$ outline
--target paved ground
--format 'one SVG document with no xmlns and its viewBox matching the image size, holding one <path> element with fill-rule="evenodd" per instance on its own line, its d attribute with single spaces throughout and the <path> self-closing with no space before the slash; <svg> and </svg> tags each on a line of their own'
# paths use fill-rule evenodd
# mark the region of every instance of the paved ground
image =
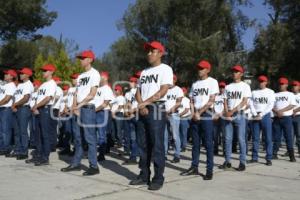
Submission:
<svg viewBox="0 0 300 200">
<path fill-rule="evenodd" d="M 101 171 L 100 175 L 89 177 L 83 177 L 81 172 L 62 173 L 59 169 L 65 166 L 69 158 L 58 158 L 56 153 L 51 153 L 51 165 L 48 166 L 36 167 L 24 163 L 11 158 L 0 157 L 0 199 L 3 200 L 42 200 L 46 199 L 71 200 L 77 200 L 86 199 L 90 200 L 105 199 L 105 200 L 116 199 L 120 200 L 133 199 L 153 200 L 156 199 L 162 200 L 173 199 L 182 200 L 203 199 L 207 200 L 214 199 L 218 200 L 252 199 L 274 200 L 279 199 L 296 200 L 300 199 L 300 159 L 298 154 L 296 154 L 298 158 L 296 163 L 290 163 L 286 157 L 282 157 L 278 160 L 274 161 L 272 167 L 265 166 L 263 158 L 261 156 L 261 163 L 252 164 L 248 164 L 246 172 L 230 171 L 221 171 L 216 167 L 224 162 L 223 157 L 215 157 L 215 161 L 216 165 L 215 169 L 214 180 L 210 181 L 205 181 L 199 176 L 192 176 L 184 177 L 179 175 L 182 171 L 190 166 L 191 151 L 185 152 L 183 158 L 179 164 L 173 164 L 167 162 L 165 177 L 166 181 L 164 187 L 159 191 L 154 192 L 148 191 L 146 186 L 135 187 L 128 185 L 128 182 L 135 177 L 138 172 L 137 166 L 125 166 L 120 164 L 124 161 L 124 158 L 119 156 L 116 150 L 102 163 L 100 169 Z M 200 172 L 204 173 L 205 169 L 204 164 L 205 156 L 201 153 L 201 164 L 199 168 Z M 233 166 L 238 166 L 238 159 L 233 160 Z M 83 164 L 87 166 L 87 160 L 83 160 Z M 169 160 L 173 157 L 169 155 Z M 233 156 L 237 158 L 238 154 Z"/>
</svg>

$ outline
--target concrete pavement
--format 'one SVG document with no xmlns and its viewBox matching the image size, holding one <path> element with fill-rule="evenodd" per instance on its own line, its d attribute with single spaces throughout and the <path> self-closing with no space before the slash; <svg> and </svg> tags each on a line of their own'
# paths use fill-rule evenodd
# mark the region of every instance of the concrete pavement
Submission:
<svg viewBox="0 0 300 200">
<path fill-rule="evenodd" d="M 296 200 L 300 199 L 300 159 L 297 153 L 297 163 L 290 163 L 287 157 L 283 157 L 279 156 L 280 159 L 274 161 L 271 167 L 264 165 L 263 154 L 260 159 L 261 163 L 248 164 L 245 172 L 219 170 L 217 166 L 223 163 L 224 160 L 222 156 L 215 156 L 215 172 L 213 181 L 205 181 L 199 176 L 180 176 L 179 174 L 190 166 L 191 158 L 191 151 L 186 151 L 183 155 L 181 162 L 177 164 L 173 164 L 168 161 L 166 165 L 165 177 L 166 179 L 164 186 L 161 190 L 152 192 L 148 190 L 146 186 L 128 186 L 129 181 L 135 177 L 139 171 L 137 165 L 125 166 L 121 164 L 125 158 L 118 155 L 118 150 L 115 149 L 100 166 L 100 174 L 95 176 L 87 177 L 82 176 L 83 171 L 66 173 L 60 172 L 60 168 L 65 167 L 70 158 L 66 157 L 59 158 L 57 153 L 51 153 L 50 166 L 43 166 L 37 167 L 15 159 L 11 158 L 0 157 L 0 200 L 39 200 L 48 199 L 71 200 L 81 200 L 86 199 L 91 200 L 104 199 L 109 200 L 115 199 L 122 200 L 131 199 L 155 200 L 153 199 L 165 200 L 169 199 L 182 200 L 202 199 L 209 200 L 218 200 L 253 199 L 274 200 L 279 199 Z M 205 155 L 202 153 L 200 158 L 201 162 L 199 169 L 201 173 L 205 173 Z M 239 163 L 237 154 L 232 154 L 235 158 L 232 163 L 235 168 Z M 83 165 L 88 166 L 88 162 L 84 158 Z M 169 158 L 171 161 L 172 157 L 170 154 Z M 284 153 L 283 149 L 280 153 Z"/>
</svg>

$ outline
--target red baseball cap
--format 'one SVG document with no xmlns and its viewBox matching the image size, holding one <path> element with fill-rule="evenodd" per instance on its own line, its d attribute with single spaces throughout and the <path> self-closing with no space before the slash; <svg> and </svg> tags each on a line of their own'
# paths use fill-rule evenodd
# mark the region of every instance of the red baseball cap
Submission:
<svg viewBox="0 0 300 200">
<path fill-rule="evenodd" d="M 150 48 L 154 49 L 158 49 L 163 55 L 165 52 L 165 48 L 160 42 L 156 41 L 151 41 L 153 42 L 149 42 L 144 44 L 144 49 L 147 50 L 152 49 Z"/>
<path fill-rule="evenodd" d="M 4 73 L 7 74 L 8 74 L 14 77 L 17 77 L 17 72 L 15 70 L 9 69 L 10 70 L 5 70 Z"/>
<path fill-rule="evenodd" d="M 32 76 L 33 73 L 31 69 L 26 67 L 25 67 L 20 70 L 19 71 L 20 74 L 25 74 L 31 76 Z"/>
<path fill-rule="evenodd" d="M 262 75 L 258 77 L 258 81 L 261 82 L 267 82 L 268 80 L 268 78 L 266 76 Z"/>
<path fill-rule="evenodd" d="M 86 51 L 82 51 L 79 55 L 75 56 L 78 58 L 92 58 L 94 61 L 95 57 L 95 53 L 94 55 L 93 51 L 89 50 L 84 50 Z"/>
<path fill-rule="evenodd" d="M 56 71 L 56 67 L 52 64 L 48 64 L 41 67 L 41 69 L 45 71 L 52 71 L 52 72 Z"/>
<path fill-rule="evenodd" d="M 70 86 L 68 85 L 63 85 L 62 89 L 65 90 L 63 91 L 69 90 Z"/>
<path fill-rule="evenodd" d="M 61 78 L 56 76 L 53 76 L 52 78 L 55 82 L 60 83 L 61 82 Z"/>
<path fill-rule="evenodd" d="M 132 82 L 136 83 L 137 82 L 137 78 L 133 76 L 131 77 L 130 77 L 129 81 Z"/>
<path fill-rule="evenodd" d="M 181 87 L 182 90 L 185 95 L 187 92 L 187 88 L 185 87 Z"/>
<path fill-rule="evenodd" d="M 237 71 L 243 73 L 244 73 L 244 70 L 242 66 L 238 65 L 234 66 L 230 69 L 233 71 Z"/>
<path fill-rule="evenodd" d="M 122 91 L 122 86 L 120 85 L 116 85 L 114 89 L 116 91 Z"/>
<path fill-rule="evenodd" d="M 297 81 L 292 81 L 291 85 L 294 86 L 300 86 L 300 83 Z"/>
<path fill-rule="evenodd" d="M 284 84 L 288 84 L 288 82 L 289 82 L 287 78 L 283 77 L 281 77 L 281 79 L 280 77 L 278 81 L 279 83 L 279 84 L 283 85 Z"/>
<path fill-rule="evenodd" d="M 227 84 L 223 81 L 220 81 L 219 83 L 219 87 L 225 87 L 226 85 Z"/>
<path fill-rule="evenodd" d="M 34 80 L 33 83 L 34 86 L 39 86 L 43 83 L 39 80 Z"/>
<path fill-rule="evenodd" d="M 102 71 L 104 72 L 100 72 L 100 76 L 103 77 L 107 78 L 108 80 L 109 78 L 109 73 L 106 71 Z"/>
<path fill-rule="evenodd" d="M 135 76 L 138 78 L 140 78 L 142 71 L 139 71 L 135 73 Z"/>
<path fill-rule="evenodd" d="M 208 61 L 204 60 L 203 60 L 201 61 L 197 64 L 197 67 L 200 69 L 211 69 L 211 65 Z"/>
<path fill-rule="evenodd" d="M 71 75 L 70 78 L 73 79 L 77 79 L 79 75 L 78 73 L 75 73 Z"/>
</svg>

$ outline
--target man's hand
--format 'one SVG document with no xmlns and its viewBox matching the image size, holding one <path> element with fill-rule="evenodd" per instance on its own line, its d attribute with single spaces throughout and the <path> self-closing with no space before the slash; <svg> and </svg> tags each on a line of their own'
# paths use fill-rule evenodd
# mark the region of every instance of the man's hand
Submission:
<svg viewBox="0 0 300 200">
<path fill-rule="evenodd" d="M 199 121 L 201 119 L 200 114 L 199 112 L 195 112 L 193 116 L 193 120 L 195 121 Z"/>
<path fill-rule="evenodd" d="M 145 116 L 149 114 L 149 110 L 145 107 L 141 109 L 139 109 L 139 111 L 142 116 Z"/>
<path fill-rule="evenodd" d="M 232 117 L 233 116 L 233 112 L 232 111 L 228 111 L 226 112 L 225 113 L 225 117 Z"/>
<path fill-rule="evenodd" d="M 256 115 L 253 119 L 253 120 L 257 120 L 258 121 L 262 119 L 263 118 L 259 115 Z"/>
<path fill-rule="evenodd" d="M 16 108 L 15 104 L 13 104 L 12 107 L 11 107 L 13 112 L 17 112 L 17 106 Z"/>
</svg>

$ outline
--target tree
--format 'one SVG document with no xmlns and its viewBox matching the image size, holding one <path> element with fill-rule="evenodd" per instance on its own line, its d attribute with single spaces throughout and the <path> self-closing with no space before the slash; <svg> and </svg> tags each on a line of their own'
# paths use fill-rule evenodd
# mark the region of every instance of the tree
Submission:
<svg viewBox="0 0 300 200">
<path fill-rule="evenodd" d="M 267 5 L 272 9 L 273 13 L 269 13 L 270 21 L 269 25 L 265 28 L 262 28 L 256 38 L 254 44 L 254 49 L 249 56 L 249 64 L 253 73 L 257 75 L 266 74 L 270 76 L 272 84 L 274 87 L 278 77 L 283 76 L 293 79 L 300 79 L 300 73 L 297 68 L 300 64 L 299 56 L 300 52 L 300 4 L 299 0 L 292 0 L 288 1 L 280 0 L 266 0 L 264 5 Z"/>
<path fill-rule="evenodd" d="M 112 66 L 121 72 L 119 76 L 123 78 L 127 78 L 129 73 L 123 73 L 124 70 L 134 72 L 147 66 L 145 54 L 142 50 L 143 43 L 148 41 L 155 40 L 161 41 L 165 45 L 167 50 L 167 54 L 164 61 L 172 66 L 174 72 L 180 75 L 179 82 L 188 86 L 195 77 L 195 66 L 200 59 L 207 59 L 214 65 L 213 75 L 219 78 L 224 78 L 226 70 L 234 64 L 228 62 L 235 61 L 245 62 L 245 59 L 237 59 L 232 52 L 241 51 L 243 48 L 240 39 L 242 33 L 251 23 L 237 8 L 238 5 L 246 5 L 249 1 L 207 0 L 179 0 L 175 1 L 169 0 L 137 0 L 135 4 L 130 6 L 119 23 L 119 28 L 125 30 L 126 36 L 120 39 L 111 46 L 110 52 L 104 55 L 102 59 L 103 62 Z"/>
<path fill-rule="evenodd" d="M 0 40 L 8 41 L 9 40 L 16 40 L 21 37 L 35 37 L 34 33 L 39 29 L 51 25 L 57 16 L 56 12 L 48 12 L 45 7 L 46 0 L 0 0 Z"/>
</svg>

